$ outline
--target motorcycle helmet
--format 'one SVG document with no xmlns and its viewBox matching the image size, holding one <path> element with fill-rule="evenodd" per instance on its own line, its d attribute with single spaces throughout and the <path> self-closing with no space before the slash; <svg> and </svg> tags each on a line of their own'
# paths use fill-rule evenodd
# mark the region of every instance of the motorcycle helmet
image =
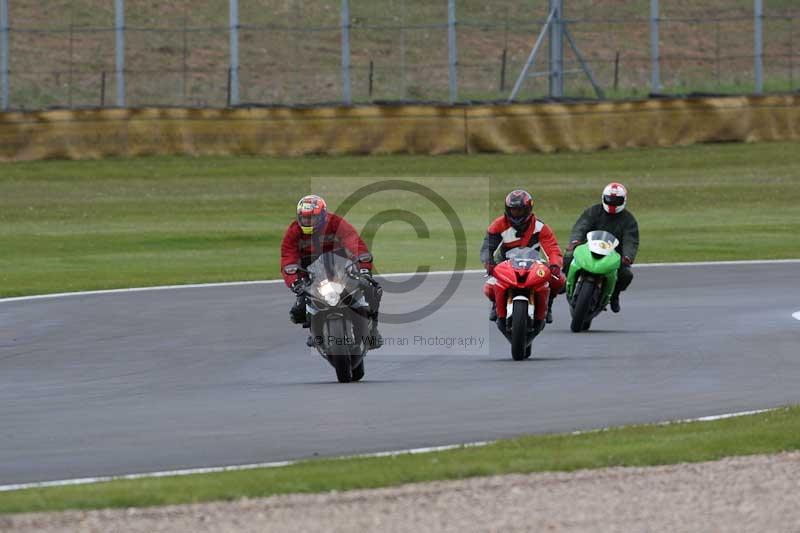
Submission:
<svg viewBox="0 0 800 533">
<path fill-rule="evenodd" d="M 527 191 L 521 190 L 514 190 L 507 195 L 505 199 L 505 216 L 509 223 L 515 228 L 522 228 L 532 219 L 532 208 L 533 202 L 532 197 Z"/>
<path fill-rule="evenodd" d="M 327 206 L 325 201 L 320 197 L 316 195 L 306 195 L 298 202 L 296 211 L 297 215 L 297 220 L 304 234 L 310 235 L 324 227 L 327 217 Z"/>
<path fill-rule="evenodd" d="M 604 188 L 602 196 L 602 203 L 604 210 L 610 214 L 617 214 L 624 210 L 627 202 L 627 190 L 622 184 L 615 182 L 610 183 Z"/>
</svg>

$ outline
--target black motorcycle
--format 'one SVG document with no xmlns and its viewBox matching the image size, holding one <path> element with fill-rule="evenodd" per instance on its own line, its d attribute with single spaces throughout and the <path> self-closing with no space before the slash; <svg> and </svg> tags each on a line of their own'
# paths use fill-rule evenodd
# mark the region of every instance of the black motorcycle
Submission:
<svg viewBox="0 0 800 533">
<path fill-rule="evenodd" d="M 306 312 L 310 325 L 311 337 L 315 348 L 335 369 L 338 381 L 343 383 L 362 380 L 364 374 L 364 358 L 373 341 L 369 336 L 371 321 L 368 302 L 365 297 L 365 292 L 371 281 L 361 273 L 353 261 L 337 252 L 325 252 L 305 269 L 307 276 L 307 283 L 304 289 L 306 300 Z"/>
</svg>

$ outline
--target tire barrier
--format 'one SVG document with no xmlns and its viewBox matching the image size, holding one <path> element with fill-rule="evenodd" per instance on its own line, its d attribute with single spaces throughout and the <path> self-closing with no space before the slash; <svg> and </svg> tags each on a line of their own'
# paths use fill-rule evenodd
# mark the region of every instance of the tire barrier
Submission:
<svg viewBox="0 0 800 533">
<path fill-rule="evenodd" d="M 529 152 L 582 151 L 628 147 L 672 146 L 708 142 L 743 142 L 800 140 L 800 95 L 756 97 L 715 97 L 614 102 L 444 106 L 430 105 L 402 105 L 339 107 L 196 109 L 164 108 L 73 110 L 0 113 L 0 160 L 85 159 L 155 155 L 250 155 L 283 156 L 369 154 L 525 153 Z"/>
</svg>

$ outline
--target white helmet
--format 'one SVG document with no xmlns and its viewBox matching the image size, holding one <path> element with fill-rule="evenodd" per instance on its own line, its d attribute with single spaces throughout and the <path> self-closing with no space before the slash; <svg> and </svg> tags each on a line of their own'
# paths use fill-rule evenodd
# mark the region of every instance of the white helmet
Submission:
<svg viewBox="0 0 800 533">
<path fill-rule="evenodd" d="M 621 183 L 613 182 L 604 187 L 602 198 L 602 203 L 604 210 L 610 214 L 617 214 L 624 210 L 627 202 L 627 190 Z"/>
</svg>

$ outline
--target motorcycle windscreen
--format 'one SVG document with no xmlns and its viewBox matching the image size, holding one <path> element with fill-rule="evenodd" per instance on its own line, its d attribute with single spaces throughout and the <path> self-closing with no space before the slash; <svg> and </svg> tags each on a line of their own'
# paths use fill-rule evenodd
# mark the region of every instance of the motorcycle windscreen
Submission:
<svg viewBox="0 0 800 533">
<path fill-rule="evenodd" d="M 307 270 L 313 281 L 316 282 L 326 279 L 330 281 L 340 281 L 340 278 L 344 277 L 348 266 L 353 263 L 350 260 L 335 252 L 327 252 L 320 255 L 314 262 L 310 264 Z"/>
<path fill-rule="evenodd" d="M 348 271 L 352 268 L 353 262 L 335 251 L 322 253 L 307 269 L 312 282 L 311 289 L 316 295 L 325 299 L 330 305 L 334 305 L 332 296 L 330 294 L 332 290 L 338 296 L 344 293 L 352 292 L 354 280 L 348 275 Z"/>
<path fill-rule="evenodd" d="M 587 233 L 586 235 L 589 249 L 593 253 L 605 256 L 610 254 L 619 244 L 618 240 L 612 233 L 605 231 L 595 230 Z"/>
<path fill-rule="evenodd" d="M 529 247 L 522 247 L 509 250 L 506 254 L 507 259 L 511 262 L 512 267 L 516 269 L 530 269 L 534 263 L 540 260 L 540 254 L 536 249 Z"/>
</svg>

